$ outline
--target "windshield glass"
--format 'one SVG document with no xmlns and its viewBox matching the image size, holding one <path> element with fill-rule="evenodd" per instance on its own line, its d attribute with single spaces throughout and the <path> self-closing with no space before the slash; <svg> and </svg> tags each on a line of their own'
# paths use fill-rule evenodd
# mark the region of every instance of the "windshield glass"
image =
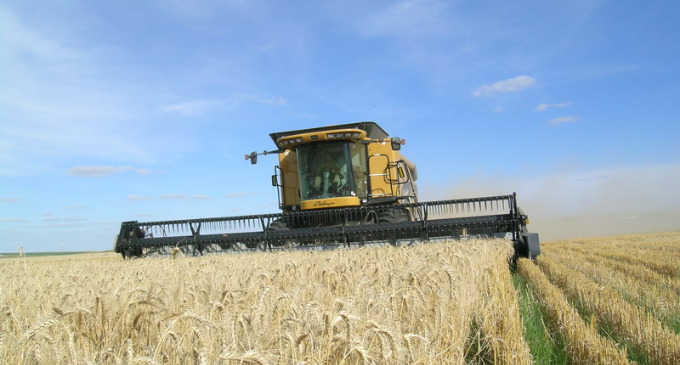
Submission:
<svg viewBox="0 0 680 365">
<path fill-rule="evenodd" d="M 302 200 L 321 199 L 352 196 L 357 196 L 352 167 L 352 160 L 347 141 L 336 141 L 301 145 L 297 147 L 297 155 L 299 171 L 300 191 Z"/>
</svg>

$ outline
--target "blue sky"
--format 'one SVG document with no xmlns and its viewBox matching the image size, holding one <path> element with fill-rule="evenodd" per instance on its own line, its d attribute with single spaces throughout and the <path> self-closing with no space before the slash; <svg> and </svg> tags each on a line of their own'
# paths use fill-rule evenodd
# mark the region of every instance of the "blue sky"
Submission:
<svg viewBox="0 0 680 365">
<path fill-rule="evenodd" d="M 378 123 L 391 134 L 407 140 L 402 152 L 418 166 L 420 200 L 517 193 L 519 202 L 532 219 L 532 229 L 551 239 L 577 235 L 680 229 L 680 102 L 680 4 L 674 1 L 450 1 L 428 0 L 394 1 L 193 1 L 165 0 L 100 2 L 8 0 L 0 6 L 0 252 L 15 252 L 20 245 L 30 251 L 109 250 L 122 220 L 146 221 L 277 212 L 276 192 L 269 184 L 276 156 L 263 156 L 255 167 L 243 159 L 247 152 L 275 149 L 268 133 L 369 120 Z"/>
</svg>

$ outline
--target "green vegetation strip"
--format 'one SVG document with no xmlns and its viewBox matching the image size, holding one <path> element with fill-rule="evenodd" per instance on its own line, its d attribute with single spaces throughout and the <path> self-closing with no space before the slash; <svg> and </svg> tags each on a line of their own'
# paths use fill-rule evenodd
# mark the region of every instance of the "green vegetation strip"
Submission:
<svg viewBox="0 0 680 365">
<path fill-rule="evenodd" d="M 568 360 L 565 343 L 559 334 L 555 335 L 551 334 L 543 319 L 543 316 L 540 304 L 534 293 L 528 286 L 525 280 L 518 273 L 513 273 L 513 283 L 519 294 L 519 308 L 523 323 L 525 339 L 529 345 L 534 364 L 567 364 Z"/>
</svg>

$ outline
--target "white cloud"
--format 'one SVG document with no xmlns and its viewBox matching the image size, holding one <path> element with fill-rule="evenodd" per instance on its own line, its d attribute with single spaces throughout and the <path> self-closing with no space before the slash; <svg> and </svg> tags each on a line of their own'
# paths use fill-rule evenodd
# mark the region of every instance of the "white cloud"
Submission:
<svg viewBox="0 0 680 365">
<path fill-rule="evenodd" d="M 59 60 L 75 58 L 79 56 L 79 52 L 68 48 L 59 43 L 44 37 L 30 27 L 18 20 L 6 9 L 0 10 L 0 24 L 2 24 L 2 32 L 0 32 L 0 38 L 6 51 L 10 50 L 35 57 L 52 60 Z"/>
<path fill-rule="evenodd" d="M 288 104 L 285 98 L 274 96 L 262 96 L 257 94 L 245 93 L 241 93 L 237 92 L 232 94 L 227 98 L 223 100 L 206 99 L 189 101 L 182 102 L 161 106 L 159 110 L 166 113 L 175 113 L 187 116 L 200 116 L 218 109 L 227 108 L 236 108 L 247 103 L 256 103 L 277 106 L 282 106 Z"/>
<path fill-rule="evenodd" d="M 0 222 L 9 222 L 13 223 L 22 222 L 27 222 L 27 220 L 19 218 L 9 217 L 0 217 Z"/>
<path fill-rule="evenodd" d="M 553 119 L 548 122 L 548 124 L 554 126 L 566 123 L 570 123 L 578 121 L 580 118 L 577 116 L 563 116 L 565 117 L 561 117 Z"/>
<path fill-rule="evenodd" d="M 228 13 L 240 18 L 253 16 L 253 12 L 256 14 L 260 9 L 256 6 L 256 2 L 245 1 L 241 0 L 197 0 L 193 1 L 173 0 L 162 0 L 154 3 L 157 10 L 168 13 L 173 17 L 185 21 L 191 21 L 205 23 L 225 13 Z"/>
<path fill-rule="evenodd" d="M 223 104 L 215 100 L 194 100 L 196 101 L 181 102 L 169 105 L 161 106 L 160 108 L 160 112 L 177 113 L 187 116 L 199 116 L 204 114 L 214 109 L 218 108 Z"/>
<path fill-rule="evenodd" d="M 409 37 L 440 33 L 444 28 L 446 21 L 444 16 L 446 7 L 444 2 L 433 0 L 402 0 L 362 18 L 357 22 L 356 26 L 359 32 L 365 36 L 382 36 Z"/>
<path fill-rule="evenodd" d="M 497 82 L 491 85 L 483 85 L 479 87 L 472 92 L 472 96 L 477 97 L 488 97 L 497 94 L 522 91 L 534 85 L 536 80 L 529 76 L 524 75 Z"/>
<path fill-rule="evenodd" d="M 150 201 L 154 199 L 151 197 L 145 196 L 132 195 L 128 196 L 129 201 L 130 200 L 137 201 Z"/>
<path fill-rule="evenodd" d="M 212 198 L 212 197 L 204 195 L 196 194 L 191 197 L 192 199 L 203 200 L 211 200 Z"/>
<path fill-rule="evenodd" d="M 546 104 L 540 104 L 536 107 L 536 111 L 545 111 L 549 109 L 550 108 L 564 108 L 570 106 L 571 106 L 572 102 L 560 102 L 562 103 Z"/>
<path fill-rule="evenodd" d="M 286 99 L 281 97 L 275 96 L 265 96 L 253 93 L 247 93 L 243 92 L 241 93 L 233 93 L 228 100 L 229 104 L 234 105 L 240 105 L 246 103 L 256 103 L 270 105 L 280 105 L 278 106 L 286 105 L 287 103 Z"/>
<path fill-rule="evenodd" d="M 224 198 L 235 198 L 252 196 L 259 195 L 259 193 L 253 192 L 240 192 L 238 193 L 233 193 L 225 194 Z"/>
<path fill-rule="evenodd" d="M 135 168 L 130 166 L 121 166 L 117 167 L 111 166 L 76 166 L 69 169 L 68 172 L 69 175 L 83 177 L 104 177 L 109 176 L 115 174 L 126 172 L 133 172 L 139 174 L 147 174 L 151 172 L 146 169 Z"/>
<path fill-rule="evenodd" d="M 3 30 L 0 35 L 2 65 L 13 72 L 0 74 L 0 106 L 6 119 L 13 121 L 2 128 L 3 132 L 0 136 L 0 159 L 4 160 L 0 168 L 0 175 L 19 176 L 55 170 L 54 160 L 84 155 L 99 157 L 103 160 L 132 161 L 153 161 L 148 145 L 139 141 L 142 135 L 129 133 L 133 128 L 140 129 L 140 109 L 134 105 L 141 105 L 138 86 L 115 76 L 108 68 L 111 62 L 108 56 L 116 51 L 103 44 L 88 44 L 78 41 L 75 33 L 76 23 L 62 24 L 51 19 L 44 21 L 39 16 L 14 15 L 11 9 L 0 8 L 0 22 Z"/>
<path fill-rule="evenodd" d="M 180 194 L 166 194 L 161 196 L 162 199 L 177 200 L 211 200 L 212 198 L 213 197 L 198 194 L 194 195 Z"/>
<path fill-rule="evenodd" d="M 271 98 L 260 98 L 256 99 L 257 102 L 270 105 L 286 105 L 287 101 L 283 98 L 279 97 L 273 97 Z"/>
<path fill-rule="evenodd" d="M 76 210 L 85 209 L 89 207 L 85 205 L 71 205 L 69 206 L 68 206 L 64 209 L 71 210 Z"/>
<path fill-rule="evenodd" d="M 176 200 L 186 200 L 191 198 L 188 195 L 184 194 L 163 194 L 165 195 L 161 195 L 162 200 L 163 199 Z"/>
<path fill-rule="evenodd" d="M 78 222 L 87 221 L 87 218 L 67 217 L 62 218 L 58 217 L 46 217 L 42 219 L 42 221 L 49 222 Z"/>
</svg>

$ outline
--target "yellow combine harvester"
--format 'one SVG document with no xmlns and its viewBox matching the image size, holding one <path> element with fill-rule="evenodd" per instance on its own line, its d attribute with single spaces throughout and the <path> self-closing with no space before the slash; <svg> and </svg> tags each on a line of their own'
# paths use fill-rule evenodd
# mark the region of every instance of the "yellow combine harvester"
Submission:
<svg viewBox="0 0 680 365">
<path fill-rule="evenodd" d="M 325 249 L 343 246 L 374 244 L 411 244 L 438 238 L 466 238 L 472 236 L 493 236 L 510 238 L 514 241 L 516 256 L 535 257 L 540 253 L 539 236 L 526 230 L 527 218 L 516 205 L 516 194 L 418 203 L 415 165 L 401 154 L 402 139 L 390 136 L 373 121 L 269 134 L 277 147 L 274 151 L 254 152 L 246 156 L 254 165 L 260 155 L 278 154 L 279 162 L 271 181 L 278 190 L 280 213 L 244 216 L 151 222 L 144 223 L 133 221 L 123 223 L 114 248 L 123 258 L 154 253 L 166 254 L 173 249 L 196 253 L 220 251 L 269 250 L 286 248 L 309 249 Z"/>
</svg>

